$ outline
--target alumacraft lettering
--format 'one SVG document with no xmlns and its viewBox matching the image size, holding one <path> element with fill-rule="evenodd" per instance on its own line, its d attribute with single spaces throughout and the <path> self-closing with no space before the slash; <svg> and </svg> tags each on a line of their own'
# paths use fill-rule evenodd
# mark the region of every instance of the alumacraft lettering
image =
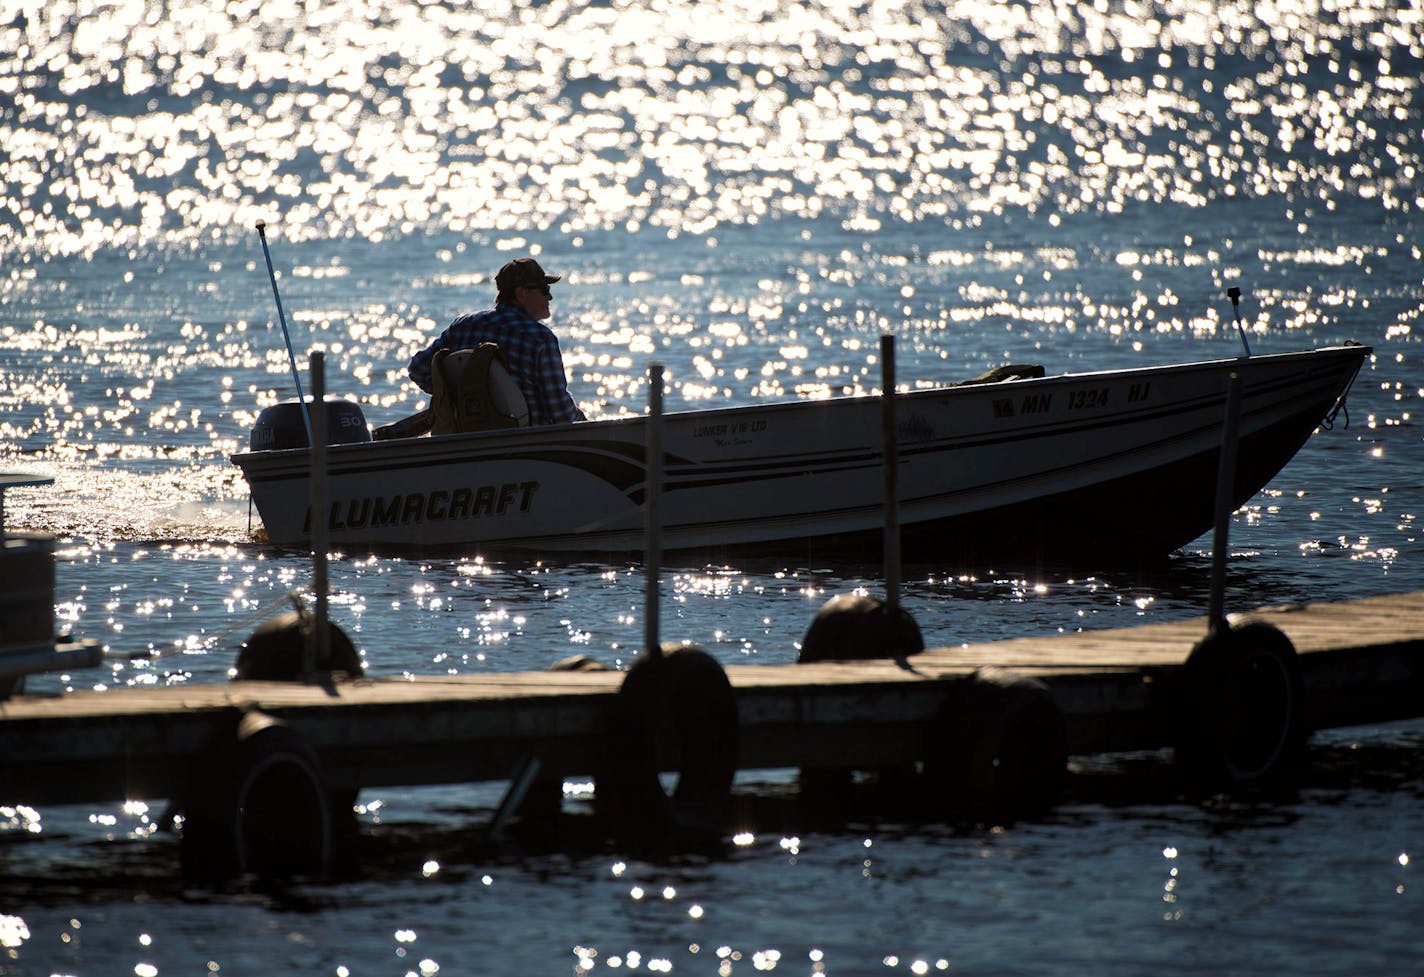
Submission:
<svg viewBox="0 0 1424 977">
<path fill-rule="evenodd" d="M 439 489 L 427 493 L 415 492 L 390 496 L 361 497 L 331 502 L 327 527 L 332 531 L 478 518 L 501 515 L 513 511 L 528 512 L 539 486 L 536 481 L 469 488 Z M 311 511 L 308 505 L 302 531 L 311 533 Z"/>
</svg>

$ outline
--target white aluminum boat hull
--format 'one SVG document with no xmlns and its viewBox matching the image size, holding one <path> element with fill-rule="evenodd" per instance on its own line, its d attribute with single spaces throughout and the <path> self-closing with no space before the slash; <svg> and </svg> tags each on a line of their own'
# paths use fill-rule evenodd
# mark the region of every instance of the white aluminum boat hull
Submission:
<svg viewBox="0 0 1424 977">
<path fill-rule="evenodd" d="M 1305 352 L 917 391 L 897 396 L 899 514 L 905 558 L 955 562 L 1020 555 L 1058 560 L 1125 554 L 1160 557 L 1210 529 L 1229 374 L 1241 376 L 1240 445 L 1232 505 L 1243 504 L 1283 468 L 1347 390 L 1370 349 L 1352 345 Z M 625 418 L 512 430 L 339 445 L 329 447 L 326 522 L 332 547 L 599 555 L 638 552 L 644 547 L 645 419 Z M 881 401 L 868 397 L 780 403 L 668 414 L 664 418 L 663 549 L 708 555 L 762 552 L 786 557 L 878 552 L 884 518 Z M 269 539 L 276 544 L 306 545 L 310 541 L 309 452 L 304 448 L 236 454 Z"/>
</svg>

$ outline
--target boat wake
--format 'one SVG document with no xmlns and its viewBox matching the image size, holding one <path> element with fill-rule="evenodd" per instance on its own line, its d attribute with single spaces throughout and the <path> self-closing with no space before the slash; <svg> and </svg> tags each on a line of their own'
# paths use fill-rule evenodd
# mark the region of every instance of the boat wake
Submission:
<svg viewBox="0 0 1424 977">
<path fill-rule="evenodd" d="M 173 544 L 238 544 L 255 541 L 254 529 L 261 525 L 250 513 L 245 488 L 236 471 L 219 464 L 191 464 L 154 471 L 92 466 L 73 462 L 0 459 L 0 467 L 54 479 L 53 485 L 9 491 L 4 498 L 6 527 L 14 532 L 48 533 L 60 539 Z"/>
</svg>

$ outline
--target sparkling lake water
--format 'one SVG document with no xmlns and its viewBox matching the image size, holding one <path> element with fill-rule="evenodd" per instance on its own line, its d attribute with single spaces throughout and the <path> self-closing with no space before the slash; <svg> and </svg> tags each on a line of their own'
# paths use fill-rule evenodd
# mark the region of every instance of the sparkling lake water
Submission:
<svg viewBox="0 0 1424 977">
<path fill-rule="evenodd" d="M 1235 356 L 1240 349 L 1226 288 L 1242 288 L 1241 319 L 1258 354 L 1358 340 L 1374 348 L 1341 417 L 1232 519 L 1228 598 L 1231 609 L 1424 590 L 1424 439 L 1424 8 L 1416 3 L 1099 3 L 553 2 L 514 9 L 462 3 L 0 0 L 0 468 L 52 475 L 55 486 L 6 494 L 7 525 L 58 536 L 56 613 L 61 629 L 153 658 L 30 680 L 31 690 L 223 681 L 256 614 L 310 580 L 307 556 L 254 542 L 237 452 L 260 408 L 295 395 L 255 223 L 265 219 L 295 348 L 327 350 L 328 387 L 385 424 L 424 403 L 403 375 L 407 358 L 458 313 L 490 305 L 497 266 L 527 252 L 558 274 L 553 310 L 575 398 L 590 417 L 642 411 L 649 362 L 666 364 L 669 410 L 875 392 L 879 335 L 896 335 L 898 377 L 912 387 L 963 379 L 1005 362 L 1040 362 L 1051 373 Z M 871 817 L 842 828 L 809 827 L 779 813 L 785 774 L 747 774 L 740 789 L 765 802 L 724 858 L 642 862 L 605 848 L 561 854 L 475 845 L 501 785 L 362 792 L 359 817 L 373 852 L 357 880 L 272 891 L 186 889 L 157 798 L 112 808 L 0 809 L 0 975 L 738 974 L 1424 974 L 1418 934 L 1424 911 L 1424 723 L 1318 733 L 1300 792 L 1272 803 L 1193 803 L 1173 793 L 1162 756 L 1080 759 L 1065 803 L 1043 821 L 972 833 Z M 640 566 L 509 562 L 474 552 L 450 559 L 340 558 L 332 565 L 333 613 L 377 676 L 541 669 L 575 652 L 626 668 L 643 637 Z M 1207 605 L 1211 539 L 1202 538 L 1150 573 L 1106 567 L 907 566 L 904 599 L 931 645 L 1196 617 Z M 727 663 L 789 662 L 814 613 L 832 594 L 881 587 L 878 566 L 757 563 L 669 568 L 663 636 L 698 643 Z"/>
</svg>

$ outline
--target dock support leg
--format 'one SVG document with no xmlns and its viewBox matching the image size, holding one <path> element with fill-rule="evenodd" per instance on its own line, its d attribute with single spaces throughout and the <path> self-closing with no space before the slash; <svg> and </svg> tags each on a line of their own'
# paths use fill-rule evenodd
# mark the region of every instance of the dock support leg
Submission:
<svg viewBox="0 0 1424 977">
<path fill-rule="evenodd" d="M 541 763 L 537 756 L 527 755 L 518 764 L 504 796 L 487 830 L 487 838 L 492 841 L 496 839 L 510 819 L 522 806 L 540 770 Z"/>
</svg>

